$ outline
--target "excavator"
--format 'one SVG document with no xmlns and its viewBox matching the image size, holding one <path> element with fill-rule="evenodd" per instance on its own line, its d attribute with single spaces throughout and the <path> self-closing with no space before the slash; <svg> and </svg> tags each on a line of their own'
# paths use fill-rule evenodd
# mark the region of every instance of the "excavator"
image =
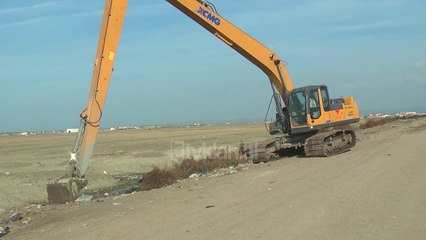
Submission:
<svg viewBox="0 0 426 240">
<path fill-rule="evenodd" d="M 358 122 L 360 117 L 357 105 L 353 97 L 330 98 L 328 88 L 324 85 L 316 85 L 294 88 L 290 77 L 282 60 L 271 50 L 221 16 L 218 12 L 214 4 L 206 0 L 165 0 L 193 20 L 237 52 L 256 66 L 266 74 L 272 89 L 272 98 L 276 107 L 276 120 L 270 123 L 268 129 L 270 134 L 278 136 L 251 147 L 246 153 L 254 162 L 268 161 L 278 157 L 287 149 L 303 149 L 305 155 L 309 157 L 322 157 L 334 155 L 347 151 L 355 145 L 356 139 L 354 131 L 345 127 L 352 123 Z M 71 202 L 78 198 L 82 190 L 88 183 L 86 176 L 89 161 L 94 149 L 97 133 L 99 129 L 118 45 L 128 3 L 128 0 L 106 0 L 98 44 L 87 107 L 80 113 L 80 126 L 71 155 L 67 174 L 59 179 L 52 179 L 48 181 L 47 186 L 48 199 L 50 203 L 62 203 Z"/>
</svg>

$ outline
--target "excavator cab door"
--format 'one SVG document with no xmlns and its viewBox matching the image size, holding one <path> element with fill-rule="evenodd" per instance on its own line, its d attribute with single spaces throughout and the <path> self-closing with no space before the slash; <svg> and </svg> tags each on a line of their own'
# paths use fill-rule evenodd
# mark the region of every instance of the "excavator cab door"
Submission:
<svg viewBox="0 0 426 240">
<path fill-rule="evenodd" d="M 305 89 L 301 89 L 298 91 L 294 91 L 290 94 L 289 101 L 290 107 L 290 111 L 289 115 L 290 115 L 291 126 L 295 127 L 306 126 L 307 124 L 307 98 Z"/>
<path fill-rule="evenodd" d="M 308 101 L 308 105 L 310 117 L 311 120 L 313 121 L 319 118 L 320 118 L 321 114 L 320 101 L 319 93 L 317 88 L 312 88 L 307 91 L 309 95 Z"/>
</svg>

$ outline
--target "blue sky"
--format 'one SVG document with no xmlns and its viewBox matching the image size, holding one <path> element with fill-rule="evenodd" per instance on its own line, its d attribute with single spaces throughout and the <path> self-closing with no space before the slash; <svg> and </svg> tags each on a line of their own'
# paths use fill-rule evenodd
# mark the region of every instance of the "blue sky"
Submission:
<svg viewBox="0 0 426 240">
<path fill-rule="evenodd" d="M 214 0 L 220 14 L 273 50 L 288 63 L 287 67 L 295 87 L 313 84 L 327 84 L 332 97 L 354 95 L 362 113 L 377 112 L 393 112 L 401 110 L 426 111 L 426 1 L 382 0 L 371 1 L 357 0 L 292 1 L 280 0 L 261 1 L 255 0 L 236 1 Z M 110 127 L 125 124 L 136 125 L 157 123 L 164 124 L 202 122 L 229 122 L 263 120 L 271 94 L 270 86 L 266 77 L 253 65 L 165 1 L 151 0 L 130 0 L 103 118 L 102 127 Z M 79 114 L 87 102 L 104 1 L 100 0 L 65 0 L 51 1 L 21 0 L 17 1 L 0 1 L 0 109 L 0 132 L 52 130 L 76 127 L 79 123 Z"/>
</svg>

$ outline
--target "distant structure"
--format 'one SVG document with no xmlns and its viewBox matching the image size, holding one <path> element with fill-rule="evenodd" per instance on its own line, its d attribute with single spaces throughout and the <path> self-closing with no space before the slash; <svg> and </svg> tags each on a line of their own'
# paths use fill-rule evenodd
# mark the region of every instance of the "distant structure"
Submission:
<svg viewBox="0 0 426 240">
<path fill-rule="evenodd" d="M 136 129 L 140 129 L 140 127 L 135 126 L 131 126 L 125 125 L 127 126 L 119 126 L 118 125 L 117 130 L 127 130 Z"/>
<path fill-rule="evenodd" d="M 372 113 L 367 116 L 368 117 L 379 117 L 383 116 L 382 113 L 378 112 L 374 113 Z"/>
<path fill-rule="evenodd" d="M 65 132 L 66 133 L 78 133 L 79 129 L 77 128 L 68 128 L 70 129 L 66 129 Z"/>
</svg>

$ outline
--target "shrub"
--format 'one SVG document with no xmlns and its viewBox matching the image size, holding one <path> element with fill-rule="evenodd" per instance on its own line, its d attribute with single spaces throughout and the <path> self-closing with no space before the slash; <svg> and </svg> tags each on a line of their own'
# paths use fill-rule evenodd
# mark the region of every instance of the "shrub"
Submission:
<svg viewBox="0 0 426 240">
<path fill-rule="evenodd" d="M 247 158 L 242 153 L 240 150 L 236 151 L 232 151 L 221 149 L 217 149 L 204 159 L 196 160 L 192 157 L 176 162 L 170 167 L 162 169 L 154 165 L 153 170 L 145 175 L 139 185 L 140 190 L 144 191 L 163 187 L 175 183 L 177 180 L 189 178 L 193 173 L 203 173 L 210 172 L 217 169 L 226 168 L 248 162 Z"/>
</svg>

